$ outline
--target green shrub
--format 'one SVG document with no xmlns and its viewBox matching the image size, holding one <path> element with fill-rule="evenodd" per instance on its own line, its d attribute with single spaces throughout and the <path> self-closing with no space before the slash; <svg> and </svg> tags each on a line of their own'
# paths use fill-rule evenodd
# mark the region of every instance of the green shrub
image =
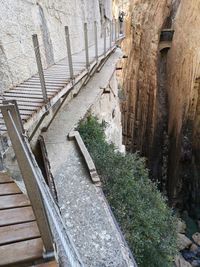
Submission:
<svg viewBox="0 0 200 267">
<path fill-rule="evenodd" d="M 95 163 L 98 172 L 102 179 L 104 192 L 126 239 L 136 259 L 139 267 L 171 267 L 174 256 L 177 252 L 176 247 L 176 220 L 172 215 L 171 211 L 166 204 L 165 199 L 158 190 L 156 186 L 148 177 L 148 172 L 145 166 L 144 159 L 139 157 L 138 153 L 124 155 L 116 151 L 114 145 L 106 143 L 104 131 L 105 124 L 100 124 L 95 117 L 89 116 L 86 121 L 81 122 L 78 129 Z"/>
</svg>

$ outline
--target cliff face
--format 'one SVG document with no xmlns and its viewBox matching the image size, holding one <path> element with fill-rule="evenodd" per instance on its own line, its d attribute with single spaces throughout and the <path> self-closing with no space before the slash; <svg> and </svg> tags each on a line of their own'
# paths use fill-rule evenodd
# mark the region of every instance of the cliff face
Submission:
<svg viewBox="0 0 200 267">
<path fill-rule="evenodd" d="M 128 55 L 128 59 L 122 63 L 123 69 L 123 78 L 120 84 L 123 91 L 123 101 L 122 105 L 123 121 L 123 130 L 124 142 L 128 151 L 134 151 L 138 150 L 147 157 L 152 177 L 160 182 L 160 186 L 163 191 L 167 190 L 170 199 L 175 203 L 180 200 L 185 203 L 199 203 L 198 191 L 200 187 L 199 182 L 200 172 L 199 168 L 200 164 L 200 105 L 200 53 L 198 48 L 200 41 L 200 34 L 199 30 L 200 20 L 199 16 L 200 10 L 200 3 L 194 0 L 152 1 L 143 0 L 130 3 L 131 9 L 127 31 L 128 37 L 122 45 L 124 52 Z M 159 52 L 159 39 L 161 30 L 165 28 L 171 28 L 175 30 L 171 48 L 170 50 L 165 49 Z"/>
<path fill-rule="evenodd" d="M 91 1 L 83 0 L 22 0 L 10 0 L 6 1 L 0 1 L 0 25 L 1 29 L 0 36 L 0 78 L 1 80 L 0 89 L 4 90 L 11 86 L 21 82 L 37 72 L 33 47 L 32 42 L 32 34 L 37 34 L 39 39 L 40 48 L 42 56 L 43 66 L 45 67 L 67 56 L 66 43 L 64 31 L 64 26 L 69 26 L 72 51 L 74 53 L 84 48 L 84 40 L 83 23 L 88 22 L 88 34 L 89 44 L 94 43 L 94 21 L 98 21 L 98 32 L 101 33 L 101 25 L 107 19 L 111 19 L 112 13 L 112 0 L 95 0 Z"/>
<path fill-rule="evenodd" d="M 200 41 L 200 31 L 199 27 L 200 23 L 200 2 L 193 0 L 192 1 L 182 0 L 173 24 L 175 31 L 172 47 L 168 54 L 167 65 L 167 76 L 169 107 L 169 125 L 168 129 L 170 140 L 168 185 L 168 189 L 171 197 L 177 196 L 178 192 L 187 197 L 186 202 L 190 201 L 200 203 L 198 195 L 200 179 L 200 160 L 199 156 L 200 150 L 200 52 L 198 48 Z"/>
<path fill-rule="evenodd" d="M 157 87 L 157 72 L 158 50 L 160 31 L 165 20 L 169 13 L 168 1 L 148 1 L 145 0 L 141 1 L 135 1 L 131 5 L 131 16 L 128 20 L 129 22 L 127 28 L 128 37 L 122 47 L 126 47 L 125 53 L 129 56 L 124 67 L 123 89 L 125 94 L 125 100 L 122 106 L 123 114 L 123 128 L 124 140 L 128 150 L 132 151 L 139 150 L 146 154 L 150 151 L 153 140 L 155 117 L 155 106 Z"/>
</svg>

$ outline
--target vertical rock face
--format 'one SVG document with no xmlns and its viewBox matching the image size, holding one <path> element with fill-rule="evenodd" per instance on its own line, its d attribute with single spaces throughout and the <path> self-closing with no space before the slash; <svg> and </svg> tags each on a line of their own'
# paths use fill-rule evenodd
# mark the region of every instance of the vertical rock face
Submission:
<svg viewBox="0 0 200 267">
<path fill-rule="evenodd" d="M 112 0 L 93 0 L 91 1 L 85 0 L 16 0 L 9 0 L 5 1 L 0 1 L 0 25 L 1 29 L 0 36 L 0 76 L 1 80 L 0 89 L 4 90 L 23 81 L 37 72 L 37 70 L 32 42 L 32 34 L 38 35 L 43 65 L 45 67 L 67 56 L 64 30 L 64 26 L 69 26 L 72 51 L 74 53 L 84 48 L 84 40 L 83 23 L 88 22 L 88 34 L 89 44 L 94 43 L 94 21 L 98 21 L 98 33 L 100 34 L 101 25 L 106 20 L 110 20 L 112 15 Z"/>
<path fill-rule="evenodd" d="M 116 147 L 119 151 L 124 152 L 126 148 L 122 144 L 122 131 L 121 116 L 120 105 L 118 95 L 118 89 L 117 84 L 116 73 L 114 73 L 110 79 L 109 85 L 104 89 L 100 99 L 97 100 L 94 104 L 91 109 L 91 113 L 98 117 L 99 121 L 103 121 L 106 123 L 106 127 L 105 132 L 107 139 L 108 142 L 112 142 Z"/>
<path fill-rule="evenodd" d="M 187 196 L 186 202 L 190 201 L 195 202 L 199 202 L 198 196 L 200 179 L 200 174 L 199 170 L 200 162 L 199 156 L 200 150 L 200 86 L 200 54 L 199 49 L 200 35 L 200 31 L 199 27 L 200 23 L 200 3 L 194 0 L 190 1 L 182 0 L 173 24 L 175 31 L 172 47 L 168 54 L 167 71 L 168 75 L 167 79 L 168 87 L 169 109 L 169 129 L 170 142 L 168 188 L 171 197 L 177 196 L 179 192 Z"/>
<path fill-rule="evenodd" d="M 200 41 L 200 32 L 199 28 L 200 22 L 200 3 L 194 0 L 150 1 L 145 0 L 141 1 L 134 1 L 130 2 L 131 10 L 129 19 L 129 25 L 127 28 L 128 37 L 122 45 L 124 52 L 129 56 L 125 63 L 121 63 L 124 67 L 122 82 L 120 84 L 123 91 L 123 101 L 122 105 L 123 119 L 123 130 L 124 142 L 128 151 L 133 151 L 140 150 L 142 154 L 148 157 L 149 166 L 151 170 L 152 177 L 160 181 L 162 189 L 166 189 L 171 200 L 176 202 L 179 196 L 184 203 L 192 203 L 199 204 L 200 202 L 198 194 L 200 186 L 200 85 L 200 53 L 198 48 Z M 161 30 L 165 28 L 171 28 L 175 30 L 173 39 L 170 50 L 166 50 L 159 51 L 159 39 Z"/>
<path fill-rule="evenodd" d="M 122 107 L 124 116 L 123 121 L 124 128 L 123 131 L 125 143 L 129 151 L 139 150 L 146 154 L 150 151 L 153 140 L 155 117 L 155 105 L 157 89 L 157 72 L 158 50 L 160 32 L 163 25 L 169 12 L 168 1 L 157 1 L 159 0 L 149 1 L 144 0 L 142 1 L 134 1 L 131 5 L 131 17 L 129 20 L 129 26 L 127 27 L 127 31 L 131 31 L 131 36 L 128 37 L 126 43 L 122 45 L 130 48 L 125 51 L 128 56 L 127 62 L 125 68 L 123 87 L 125 94 L 125 100 Z"/>
</svg>

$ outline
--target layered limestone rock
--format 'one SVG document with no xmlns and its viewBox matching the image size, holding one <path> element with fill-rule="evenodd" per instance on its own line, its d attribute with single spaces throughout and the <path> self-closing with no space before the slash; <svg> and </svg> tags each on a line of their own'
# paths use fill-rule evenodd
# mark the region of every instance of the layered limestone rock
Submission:
<svg viewBox="0 0 200 267">
<path fill-rule="evenodd" d="M 131 17 L 127 18 L 128 23 L 127 32 L 127 38 L 122 45 L 123 50 L 128 57 L 128 59 L 122 63 L 123 69 L 123 78 L 120 84 L 123 95 L 122 111 L 123 115 L 123 130 L 124 142 L 128 150 L 133 151 L 139 150 L 143 155 L 147 156 L 152 178 L 159 181 L 162 190 L 167 189 L 169 197 L 174 204 L 180 199 L 186 203 L 185 207 L 191 210 L 191 204 L 189 207 L 188 203 L 192 203 L 196 205 L 200 203 L 198 192 L 199 192 L 200 162 L 200 93 L 200 53 L 198 48 L 200 39 L 199 28 L 200 20 L 199 16 L 200 10 L 200 4 L 195 1 L 180 0 L 166 1 L 139 1 L 135 0 L 130 3 L 131 11 Z M 159 50 L 159 42 L 161 30 L 166 28 L 175 30 L 173 41 L 170 45 L 171 49 Z M 197 214 L 196 210 L 192 208 L 192 212 Z"/>
<path fill-rule="evenodd" d="M 175 197 L 180 192 L 187 196 L 186 202 L 195 202 L 196 204 L 200 203 L 199 198 L 199 185 L 200 169 L 199 171 L 200 161 L 199 155 L 200 147 L 200 67 L 200 53 L 198 48 L 200 40 L 200 31 L 199 27 L 200 21 L 199 15 L 200 11 L 200 3 L 194 0 L 190 1 L 182 0 L 179 7 L 177 14 L 174 21 L 174 26 L 175 32 L 171 50 L 169 51 L 168 56 L 167 70 L 168 76 L 167 80 L 168 86 L 169 110 L 169 132 L 170 136 L 169 173 L 168 191 L 170 192 L 170 197 Z"/>
<path fill-rule="evenodd" d="M 84 37 L 83 26 L 84 22 L 88 22 L 88 34 L 89 44 L 94 43 L 94 21 L 98 21 L 98 34 L 101 35 L 101 26 L 106 20 L 110 20 L 112 16 L 112 0 L 92 0 L 94 1 L 81 0 L 15 0 L 17 1 L 10 0 L 6 1 L 0 1 L 0 25 L 1 29 L 0 36 L 0 70 L 1 90 L 4 90 L 11 86 L 21 82 L 37 72 L 33 47 L 32 42 L 32 34 L 37 34 L 39 39 L 40 48 L 44 67 L 45 67 L 67 56 L 66 43 L 64 31 L 64 26 L 69 25 L 72 50 L 73 53 L 84 49 Z"/>
<path fill-rule="evenodd" d="M 132 7 L 131 30 L 131 48 L 128 57 L 124 80 L 123 88 L 126 94 L 126 100 L 123 106 L 124 119 L 127 123 L 124 123 L 124 130 L 125 142 L 129 150 L 133 150 L 138 149 L 142 151 L 147 151 L 152 141 L 153 127 L 155 111 L 155 99 L 157 84 L 156 70 L 157 66 L 157 52 L 159 40 L 159 33 L 165 19 L 168 14 L 168 10 L 167 1 L 135 1 Z"/>
<path fill-rule="evenodd" d="M 123 112 L 123 128 L 124 140 L 128 150 L 132 151 L 139 150 L 146 154 L 150 151 L 153 140 L 155 117 L 155 108 L 157 88 L 157 70 L 158 50 L 160 34 L 161 29 L 169 13 L 169 1 L 157 1 L 159 0 L 149 1 L 144 0 L 142 1 L 133 1 L 130 6 L 131 8 L 131 17 L 127 18 L 128 24 L 126 28 L 127 39 L 122 47 L 126 47 L 125 52 L 128 58 L 124 68 L 124 75 L 122 89 L 125 93 L 124 98 L 124 102 L 122 106 Z"/>
</svg>

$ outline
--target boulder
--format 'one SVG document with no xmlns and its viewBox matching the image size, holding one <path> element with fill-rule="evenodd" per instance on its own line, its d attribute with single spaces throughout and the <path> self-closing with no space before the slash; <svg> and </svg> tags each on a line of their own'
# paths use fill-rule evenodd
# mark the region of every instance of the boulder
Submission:
<svg viewBox="0 0 200 267">
<path fill-rule="evenodd" d="M 192 245 L 192 241 L 187 237 L 183 234 L 179 233 L 178 232 L 177 245 L 179 251 L 180 251 L 187 248 L 191 245 Z"/>
<path fill-rule="evenodd" d="M 180 254 L 176 256 L 175 263 L 175 267 L 192 267 L 192 265 L 183 258 L 182 255 L 180 255 Z"/>
<path fill-rule="evenodd" d="M 198 246 L 197 245 L 193 243 L 190 248 L 190 251 L 195 252 L 198 250 Z"/>
<path fill-rule="evenodd" d="M 200 247 L 200 233 L 198 232 L 196 232 L 196 233 L 192 235 L 192 237 L 195 243 L 199 245 Z"/>
<path fill-rule="evenodd" d="M 200 266 L 200 260 L 193 260 L 191 264 L 193 267 L 197 267 Z"/>
</svg>

